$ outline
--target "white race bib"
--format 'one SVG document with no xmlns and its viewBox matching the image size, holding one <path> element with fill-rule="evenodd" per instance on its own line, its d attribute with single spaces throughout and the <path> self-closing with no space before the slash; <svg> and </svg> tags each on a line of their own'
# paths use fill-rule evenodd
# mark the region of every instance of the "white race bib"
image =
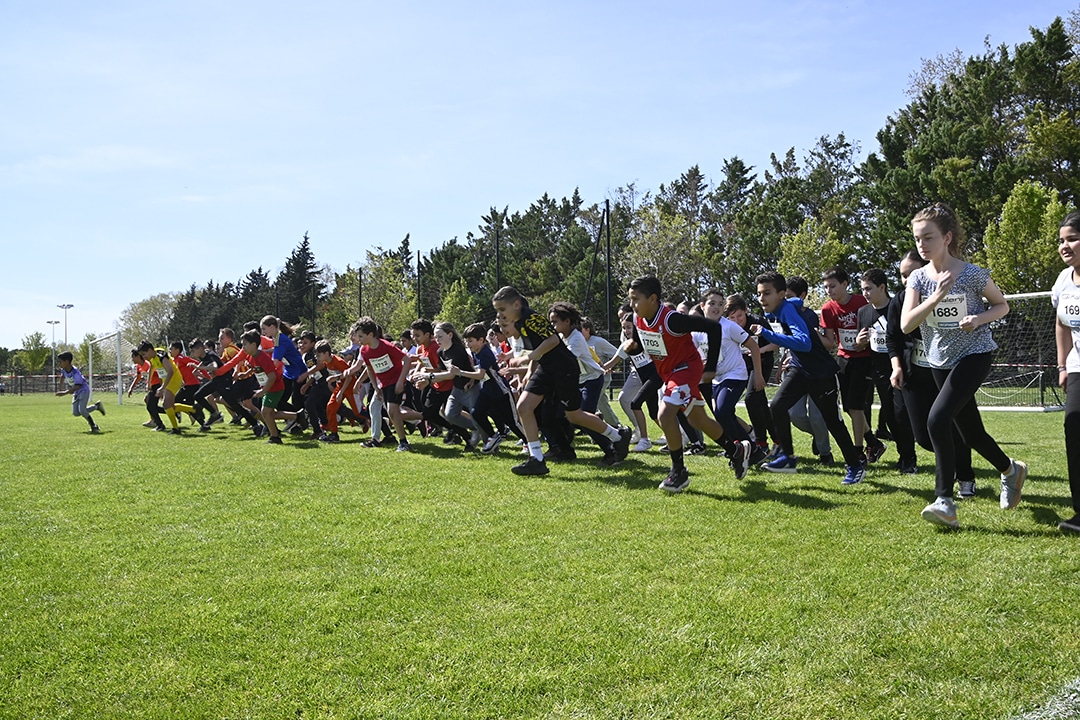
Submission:
<svg viewBox="0 0 1080 720">
<path fill-rule="evenodd" d="M 638 332 L 642 347 L 647 354 L 654 357 L 667 357 L 667 351 L 662 332 L 655 332 L 644 330 L 638 328 Z"/>
<path fill-rule="evenodd" d="M 255 376 L 260 386 L 265 386 L 268 377 L 266 373 L 260 370 L 255 370 Z"/>
<path fill-rule="evenodd" d="M 418 358 L 422 366 L 426 370 L 431 371 L 435 370 L 432 363 L 428 356 L 419 356 Z"/>
<path fill-rule="evenodd" d="M 159 378 L 163 380 L 167 377 L 167 370 L 162 367 L 155 370 L 155 371 Z"/>
<path fill-rule="evenodd" d="M 393 361 L 389 355 L 384 355 L 369 359 L 369 361 L 372 368 L 377 375 L 387 372 L 393 368 Z"/>
<path fill-rule="evenodd" d="M 855 344 L 858 333 L 858 329 L 852 329 L 840 328 L 838 331 L 839 344 L 841 348 L 847 351 L 855 351 Z"/>
<path fill-rule="evenodd" d="M 882 325 L 883 319 L 880 319 L 870 327 L 870 349 L 876 353 L 888 353 L 886 341 L 886 332 Z"/>
<path fill-rule="evenodd" d="M 915 341 L 914 340 L 911 358 L 912 364 L 922 367 L 930 368 L 930 364 L 927 360 L 922 340 L 920 339 Z"/>
<path fill-rule="evenodd" d="M 1061 293 L 1058 300 L 1057 312 L 1057 316 L 1062 325 L 1071 328 L 1080 329 L 1080 289 L 1073 287 Z"/>
<path fill-rule="evenodd" d="M 926 320 L 929 325 L 938 329 L 958 329 L 963 318 L 970 314 L 968 310 L 967 296 L 962 294 L 950 294 L 941 300 Z"/>
<path fill-rule="evenodd" d="M 635 355 L 629 356 L 634 366 L 639 369 L 653 362 L 651 358 L 647 353 L 643 352 Z"/>
</svg>

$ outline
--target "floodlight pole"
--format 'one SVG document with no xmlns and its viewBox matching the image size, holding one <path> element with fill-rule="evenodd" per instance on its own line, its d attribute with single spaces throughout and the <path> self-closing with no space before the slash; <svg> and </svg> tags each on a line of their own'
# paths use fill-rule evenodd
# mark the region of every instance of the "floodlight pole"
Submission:
<svg viewBox="0 0 1080 720">
<path fill-rule="evenodd" d="M 55 391 L 56 359 L 55 336 L 55 326 L 61 322 L 58 320 L 50 320 L 46 322 L 52 327 L 52 378 L 54 382 L 54 389 Z"/>
<path fill-rule="evenodd" d="M 66 347 L 68 343 L 68 335 L 67 328 L 68 330 L 67 319 L 67 311 L 75 306 L 72 304 L 60 304 L 56 306 L 64 311 L 64 342 Z"/>
</svg>

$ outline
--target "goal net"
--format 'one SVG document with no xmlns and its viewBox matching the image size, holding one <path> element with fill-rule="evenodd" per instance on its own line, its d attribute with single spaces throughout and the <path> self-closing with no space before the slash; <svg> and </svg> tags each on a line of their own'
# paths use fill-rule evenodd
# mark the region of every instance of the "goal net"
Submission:
<svg viewBox="0 0 1080 720">
<path fill-rule="evenodd" d="M 979 406 L 985 408 L 1027 409 L 1035 411 L 1063 409 L 1064 393 L 1058 386 L 1055 329 L 1055 312 L 1050 299 L 1051 293 L 1047 291 L 1021 294 L 1006 295 L 1011 310 L 1007 316 L 991 325 L 993 336 L 998 348 L 995 353 L 990 374 L 976 395 Z"/>
</svg>

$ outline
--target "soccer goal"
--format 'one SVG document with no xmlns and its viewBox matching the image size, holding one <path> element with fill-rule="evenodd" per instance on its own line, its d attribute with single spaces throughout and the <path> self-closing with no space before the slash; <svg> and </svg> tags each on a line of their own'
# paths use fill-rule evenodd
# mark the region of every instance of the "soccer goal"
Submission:
<svg viewBox="0 0 1080 720">
<path fill-rule="evenodd" d="M 96 389 L 102 392 L 117 393 L 118 404 L 122 404 L 127 381 L 133 371 L 130 359 L 134 345 L 123 338 L 120 331 L 93 339 L 90 343 L 90 350 L 88 360 L 88 381 L 91 393 Z"/>
<path fill-rule="evenodd" d="M 1051 293 L 1048 291 L 1006 295 L 1011 310 L 1007 316 L 991 325 L 994 339 L 998 346 L 989 375 L 976 396 L 980 408 L 1040 411 L 1062 410 L 1064 406 L 1064 393 L 1058 386 L 1055 329 L 1055 312 L 1050 299 Z"/>
</svg>

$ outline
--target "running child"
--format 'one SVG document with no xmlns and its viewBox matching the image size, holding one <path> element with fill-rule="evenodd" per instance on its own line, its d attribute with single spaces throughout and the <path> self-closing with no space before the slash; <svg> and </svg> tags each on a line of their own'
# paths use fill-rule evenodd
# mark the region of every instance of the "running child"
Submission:
<svg viewBox="0 0 1080 720">
<path fill-rule="evenodd" d="M 1000 505 L 1002 509 L 1016 508 L 1028 471 L 1025 463 L 1009 458 L 985 429 L 975 399 L 975 394 L 988 375 L 996 346 L 988 323 L 1002 318 L 1010 311 L 1007 301 L 986 270 L 961 260 L 963 232 L 955 213 L 946 205 L 938 203 L 919 212 L 911 222 L 918 252 L 929 264 L 913 271 L 909 279 L 901 320 L 902 331 L 909 333 L 919 327 L 926 357 L 940 391 L 929 412 L 928 427 L 936 458 L 936 499 L 922 511 L 922 518 L 932 523 L 958 528 L 956 508 L 953 498 L 956 461 L 952 430 L 954 424 L 971 447 L 995 467 L 1001 475 Z M 983 297 L 990 303 L 984 307 Z"/>
<path fill-rule="evenodd" d="M 855 447 L 838 409 L 837 396 L 837 363 L 825 348 L 818 332 L 810 330 L 798 309 L 785 296 L 786 280 L 779 272 L 769 271 L 756 277 L 758 299 L 769 323 L 779 327 L 779 331 L 763 325 L 753 325 L 750 331 L 762 341 L 791 349 L 789 368 L 770 404 L 775 436 L 782 450 L 776 459 L 764 465 L 764 469 L 775 472 L 796 473 L 797 465 L 791 433 L 790 408 L 804 396 L 809 395 L 821 411 L 830 433 L 844 456 L 846 468 L 843 484 L 857 484 L 865 478 L 866 462 Z"/>
<path fill-rule="evenodd" d="M 1058 383 L 1066 393 L 1064 428 L 1067 462 L 1074 517 L 1059 522 L 1058 528 L 1065 532 L 1080 533 L 1080 212 L 1073 212 L 1064 217 L 1059 230 L 1059 253 L 1066 265 L 1053 286 L 1052 299 L 1057 314 L 1056 329 Z"/>
<path fill-rule="evenodd" d="M 738 479 L 744 478 L 753 446 L 746 440 L 736 441 L 725 434 L 721 425 L 706 412 L 700 386 L 707 371 L 710 379 L 715 370 L 723 333 L 719 325 L 701 316 L 692 316 L 675 311 L 661 303 L 662 287 L 658 278 L 646 276 L 637 278 L 630 283 L 628 293 L 630 304 L 635 314 L 635 339 L 652 358 L 664 386 L 658 420 L 666 438 L 672 467 L 667 477 L 660 483 L 660 488 L 671 493 L 683 492 L 689 485 L 689 474 L 685 466 L 682 436 L 677 416 L 684 414 L 692 425 L 723 447 Z M 709 352 L 704 364 L 691 334 L 696 330 L 709 335 Z"/>
<path fill-rule="evenodd" d="M 95 434 L 100 433 L 100 429 L 90 414 L 95 410 L 105 416 L 105 411 L 101 400 L 91 405 L 89 401 L 91 395 L 89 385 L 79 369 L 73 365 L 73 353 L 65 351 L 57 356 L 65 389 L 55 393 L 56 397 L 72 394 L 72 415 L 83 417 L 89 424 L 91 433 Z"/>
<path fill-rule="evenodd" d="M 599 416 L 581 410 L 581 394 L 578 386 L 579 370 L 575 357 L 562 341 L 546 316 L 532 310 L 526 298 L 512 286 L 505 286 L 494 295 L 492 303 L 504 332 L 520 336 L 526 354 L 506 361 L 511 368 L 528 368 L 527 380 L 518 400 L 517 409 L 523 432 L 527 439 L 528 459 L 512 468 L 512 472 L 521 475 L 547 475 L 548 470 L 541 447 L 536 411 L 542 406 L 547 418 L 546 423 L 557 423 L 551 404 L 544 403 L 545 398 L 560 404 L 569 422 L 596 432 L 601 439 L 605 464 L 615 464 L 626 457 L 632 432 L 629 428 L 617 429 L 607 424 Z"/>
</svg>

